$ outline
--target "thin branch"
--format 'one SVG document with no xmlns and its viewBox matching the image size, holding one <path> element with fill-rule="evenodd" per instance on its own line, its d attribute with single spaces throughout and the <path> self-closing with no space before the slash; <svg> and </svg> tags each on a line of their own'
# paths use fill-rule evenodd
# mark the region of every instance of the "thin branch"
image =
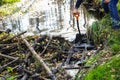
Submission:
<svg viewBox="0 0 120 80">
<path fill-rule="evenodd" d="M 17 58 L 7 55 L 3 54 L 0 53 L 0 56 L 4 57 L 9 59 L 16 60 Z"/>
<path fill-rule="evenodd" d="M 40 56 L 43 55 L 43 54 L 46 50 L 50 43 L 52 39 L 52 38 L 51 36 L 44 50 L 39 54 Z"/>
</svg>

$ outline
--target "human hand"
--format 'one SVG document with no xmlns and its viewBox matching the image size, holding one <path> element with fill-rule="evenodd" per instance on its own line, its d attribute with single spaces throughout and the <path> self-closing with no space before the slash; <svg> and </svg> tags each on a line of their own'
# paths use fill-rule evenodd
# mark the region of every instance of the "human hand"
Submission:
<svg viewBox="0 0 120 80">
<path fill-rule="evenodd" d="M 104 0 L 104 3 L 109 3 L 111 1 L 109 0 Z"/>
<path fill-rule="evenodd" d="M 72 13 L 74 14 L 72 15 L 79 13 L 78 9 L 74 9 Z"/>
</svg>

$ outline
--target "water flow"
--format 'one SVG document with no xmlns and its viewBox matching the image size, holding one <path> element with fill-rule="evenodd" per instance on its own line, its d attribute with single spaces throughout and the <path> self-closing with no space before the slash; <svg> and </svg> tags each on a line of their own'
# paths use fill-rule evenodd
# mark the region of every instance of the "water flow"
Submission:
<svg viewBox="0 0 120 80">
<path fill-rule="evenodd" d="M 24 10 L 27 13 L 25 13 L 21 15 L 20 14 L 17 16 L 13 18 L 11 17 L 5 19 L 4 22 L 6 24 L 5 27 L 8 28 L 12 29 L 12 31 L 16 33 L 16 32 L 23 31 L 27 30 L 28 31 L 28 35 L 46 34 L 49 35 L 59 35 L 71 41 L 75 38 L 76 33 L 78 33 L 77 28 L 76 21 L 72 15 L 72 10 L 71 10 L 75 3 L 74 0 L 32 0 L 31 5 L 29 1 L 29 6 L 27 9 L 26 7 L 23 9 L 22 7 L 21 10 Z M 81 5 L 80 10 L 79 24 L 81 32 L 84 33 L 86 32 L 86 28 L 84 27 L 85 23 L 85 19 L 87 19 L 87 24 L 85 25 L 89 25 L 90 19 L 89 19 L 84 15 L 83 6 L 82 7 Z"/>
</svg>

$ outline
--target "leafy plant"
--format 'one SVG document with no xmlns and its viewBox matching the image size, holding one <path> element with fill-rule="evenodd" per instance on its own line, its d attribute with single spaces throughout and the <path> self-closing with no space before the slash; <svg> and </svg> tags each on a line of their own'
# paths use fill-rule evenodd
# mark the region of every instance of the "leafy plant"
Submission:
<svg viewBox="0 0 120 80">
<path fill-rule="evenodd" d="M 7 71 L 9 72 L 13 72 L 13 68 L 11 67 L 7 67 Z"/>
<path fill-rule="evenodd" d="M 110 34 L 111 30 L 110 26 L 111 24 L 111 22 L 110 15 L 106 15 L 103 19 L 99 21 L 95 21 L 92 25 L 92 26 L 88 28 L 89 39 L 90 38 L 92 38 L 95 44 L 100 44 L 100 43 L 104 44 L 104 41 L 105 43 L 107 39 Z"/>
<path fill-rule="evenodd" d="M 6 80 L 15 80 L 15 76 L 11 76 L 11 77 L 6 78 Z"/>
</svg>

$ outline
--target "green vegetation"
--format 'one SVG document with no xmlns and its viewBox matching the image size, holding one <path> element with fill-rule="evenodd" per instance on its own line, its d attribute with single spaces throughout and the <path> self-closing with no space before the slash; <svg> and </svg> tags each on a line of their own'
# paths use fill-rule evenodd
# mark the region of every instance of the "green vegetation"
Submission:
<svg viewBox="0 0 120 80">
<path fill-rule="evenodd" d="M 11 67 L 7 67 L 7 71 L 9 72 L 13 72 L 13 68 Z"/>
<path fill-rule="evenodd" d="M 106 53 L 107 52 L 101 52 L 92 57 L 88 60 L 86 60 L 86 66 L 89 66 L 94 64 L 99 60 L 97 59 L 101 59 Z"/>
<path fill-rule="evenodd" d="M 118 9 L 120 13 L 120 0 L 119 0 L 118 5 Z"/>
<path fill-rule="evenodd" d="M 102 20 L 98 21 L 96 21 L 91 25 L 93 26 L 89 27 L 88 31 L 89 37 L 93 39 L 96 45 L 97 44 L 106 43 L 107 38 L 110 37 L 111 31 L 111 26 L 110 28 L 111 22 L 110 15 L 105 15 L 107 16 L 104 16 Z"/>
<path fill-rule="evenodd" d="M 112 36 L 108 38 L 109 40 L 109 45 L 111 50 L 114 55 L 117 54 L 119 54 L 120 52 L 120 35 L 119 37 L 120 33 L 120 30 L 116 30 L 118 31 L 113 31 L 112 35 L 111 33 Z"/>
<path fill-rule="evenodd" d="M 0 9 L 0 17 L 5 16 L 9 14 L 8 10 L 2 9 Z"/>
<path fill-rule="evenodd" d="M 106 16 L 102 18 L 102 20 L 94 22 L 92 26 L 93 27 L 88 30 L 89 34 L 91 34 L 92 39 L 93 38 L 96 45 L 98 44 L 102 44 L 104 48 L 104 49 L 105 50 L 101 51 L 94 56 L 88 60 L 87 61 L 86 65 L 94 65 L 92 64 L 96 63 L 105 58 L 105 54 L 106 56 L 109 52 L 110 53 L 109 56 L 107 56 L 108 61 L 104 60 L 101 62 L 103 64 L 96 64 L 99 66 L 94 69 L 89 70 L 86 75 L 84 79 L 85 80 L 120 80 L 120 72 L 119 74 L 120 70 L 119 68 L 120 66 L 120 57 L 119 59 L 120 55 L 120 30 L 112 30 L 110 26 L 111 24 L 111 20 L 109 15 L 106 15 Z M 113 56 L 115 57 L 112 57 Z"/>
<path fill-rule="evenodd" d="M 107 46 L 110 50 L 111 48 L 111 53 L 112 51 L 114 55 L 115 54 L 119 53 L 120 49 L 119 50 L 120 46 L 120 35 L 119 37 L 120 33 L 120 30 L 112 30 L 111 27 L 111 20 L 110 15 L 107 15 L 103 17 L 102 20 L 94 22 L 92 26 L 88 29 L 88 33 L 92 39 L 93 39 L 95 44 L 98 45 L 99 44 L 103 44 L 103 46 Z"/>
<path fill-rule="evenodd" d="M 97 67 L 96 68 L 89 71 L 84 79 L 85 80 L 120 80 L 120 72 L 119 74 L 120 71 L 120 67 L 119 69 L 120 65 L 120 57 L 119 59 L 120 55 L 116 55 L 118 56 L 115 56 L 111 59 L 108 61 L 106 62 L 108 63 L 105 63 Z"/>
<path fill-rule="evenodd" d="M 98 53 L 86 60 L 85 59 L 86 64 L 84 65 L 89 66 L 97 65 L 95 67 L 90 69 L 91 70 L 85 71 L 87 70 L 81 70 L 81 72 L 79 72 L 76 76 L 76 80 L 79 80 L 81 75 L 83 74 L 82 71 L 84 71 L 85 72 L 83 78 L 80 80 L 120 80 L 120 30 L 112 30 L 111 27 L 111 16 L 108 14 L 106 15 L 100 20 L 94 22 L 91 27 L 88 28 L 88 32 L 89 36 L 88 38 L 92 38 L 96 46 L 100 46 L 98 45 L 101 44 L 103 48 L 104 49 L 98 52 Z M 120 2 L 119 0 L 118 7 L 119 12 L 120 10 Z"/>
<path fill-rule="evenodd" d="M 21 1 L 19 0 L 1 0 L 0 2 L 0 6 L 1 5 L 8 3 L 13 3 Z"/>
<path fill-rule="evenodd" d="M 3 17 L 8 15 L 14 13 L 15 11 L 19 10 L 19 9 L 18 10 L 16 5 L 13 5 L 13 3 L 15 3 L 15 2 L 19 2 L 20 0 L 3 0 L 0 2 L 0 5 L 1 7 L 0 7 L 0 17 Z M 2 5 L 2 6 L 1 5 Z"/>
<path fill-rule="evenodd" d="M 15 80 L 16 76 L 9 76 L 5 79 L 8 80 Z"/>
</svg>

